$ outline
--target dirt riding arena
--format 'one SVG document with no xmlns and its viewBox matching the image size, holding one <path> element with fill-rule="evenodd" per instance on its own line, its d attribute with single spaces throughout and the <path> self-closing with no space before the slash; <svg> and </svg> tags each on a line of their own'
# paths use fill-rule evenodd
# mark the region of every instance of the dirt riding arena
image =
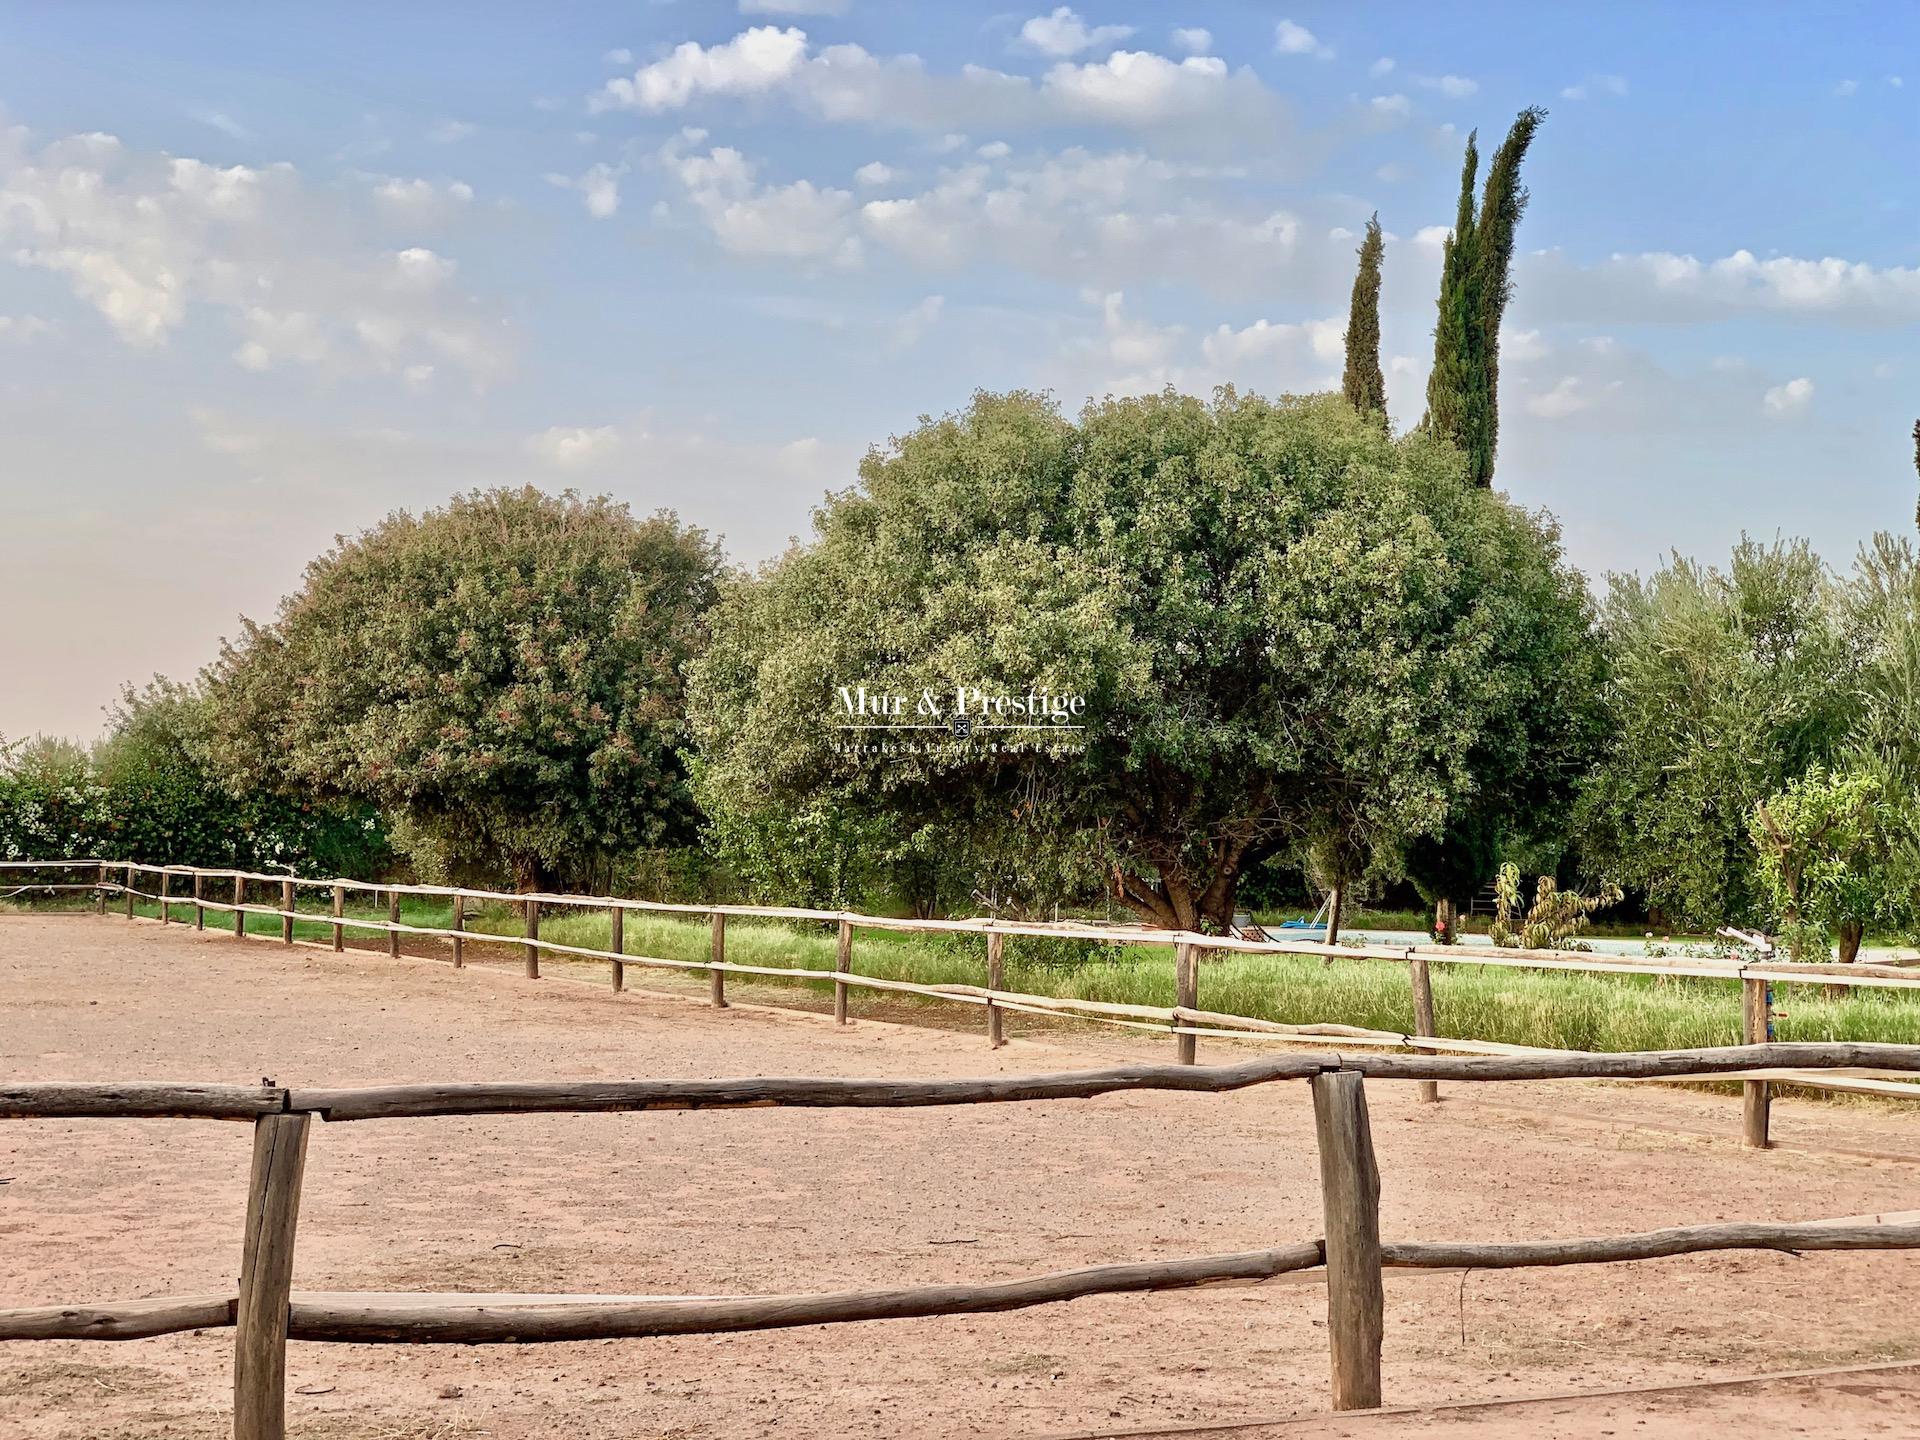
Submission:
<svg viewBox="0 0 1920 1440">
<path fill-rule="evenodd" d="M 1096 1298 L 999 1315 L 855 1324 L 708 1337 L 472 1348 L 291 1344 L 287 1385 L 291 1434 L 316 1439 L 1082 1435 L 1887 1436 L 1911 1434 L 1920 1406 L 1920 1355 L 1920 1255 L 1731 1253 L 1630 1264 L 1500 1272 L 1387 1272 L 1385 1413 L 1328 1420 L 1324 1292 L 1315 1273 L 1257 1286 Z M 1312 1110 L 1304 1086 L 1272 1085 L 1224 1096 L 1142 1093 L 1071 1102 L 910 1110 L 778 1110 L 417 1120 L 316 1127 L 309 1150 L 294 1275 L 295 1289 L 680 1294 L 766 1293 L 998 1279 L 1089 1264 L 1245 1250 L 1312 1238 L 1321 1228 Z M 741 1005 L 718 1013 L 684 996 L 518 976 L 506 967 L 332 953 L 111 918 L 0 916 L 0 1077 L 306 1083 L 796 1074 L 941 1077 L 1072 1068 L 1125 1056 L 1167 1059 L 1164 1039 L 1056 1031 L 991 1053 L 979 1035 Z M 1389 1240 L 1539 1239 L 1721 1220 L 1791 1220 L 1911 1211 L 1920 1206 L 1920 1115 L 1887 1107 L 1777 1102 L 1772 1153 L 1742 1150 L 1737 1096 L 1593 1083 L 1447 1086 L 1442 1106 L 1416 1107 L 1412 1085 L 1369 1084 Z M 251 1140 L 243 1124 L 161 1121 L 0 1121 L 0 1307 L 232 1290 Z M 122 1343 L 43 1342 L 0 1345 L 0 1436 L 10 1440 L 196 1440 L 226 1433 L 231 1331 Z M 1566 1398 L 1574 1392 L 1665 1386 L 1629 1396 Z M 1812 1370 L 1753 1384 L 1702 1383 Z M 1209 1041 L 1202 1059 L 1245 1054 Z"/>
</svg>

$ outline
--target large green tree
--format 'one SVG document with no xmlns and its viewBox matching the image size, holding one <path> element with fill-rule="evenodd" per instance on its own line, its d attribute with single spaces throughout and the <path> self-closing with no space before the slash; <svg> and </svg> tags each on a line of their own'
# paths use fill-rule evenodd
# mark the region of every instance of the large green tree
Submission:
<svg viewBox="0 0 1920 1440">
<path fill-rule="evenodd" d="M 1841 749 L 1855 720 L 1859 647 L 1834 580 L 1805 543 L 1741 541 L 1725 571 L 1676 556 L 1649 579 L 1613 576 L 1602 612 L 1612 671 L 1606 693 L 1607 750 L 1582 786 L 1576 827 L 1583 867 L 1590 876 L 1636 889 L 1668 923 L 1710 927 L 1765 918 L 1767 909 L 1748 828 L 1756 806 Z"/>
<path fill-rule="evenodd" d="M 623 504 L 527 489 L 469 493 L 419 517 L 401 512 L 318 558 L 271 625 L 248 624 L 210 674 L 223 764 L 290 793 L 354 798 L 379 806 L 394 822 L 396 840 L 426 873 L 469 867 L 507 873 L 524 888 L 577 878 L 607 855 L 690 836 L 694 816 L 681 750 L 686 732 L 681 668 L 699 650 L 719 564 L 714 544 L 667 513 L 637 520 Z"/>
<path fill-rule="evenodd" d="M 358 878 L 370 877 L 392 859 L 377 811 L 360 800 L 276 791 L 242 769 L 228 771 L 215 760 L 216 733 L 214 703 L 202 684 L 185 684 L 158 677 L 144 687 L 127 686 L 109 714 L 109 732 L 90 755 L 91 769 L 105 796 L 107 824 L 100 848 L 105 855 L 155 863 L 281 868 Z"/>
<path fill-rule="evenodd" d="M 813 540 L 725 590 L 689 686 L 704 804 L 726 822 L 844 807 L 901 843 L 923 832 L 968 835 L 997 852 L 1049 857 L 1036 883 L 1061 884 L 1094 863 L 1113 896 L 1156 925 L 1221 926 L 1230 918 L 1240 877 L 1267 857 L 1337 837 L 1344 864 L 1393 869 L 1409 837 L 1438 831 L 1476 784 L 1470 758 L 1490 747 L 1526 752 L 1542 711 L 1529 701 L 1573 692 L 1556 656 L 1581 647 L 1540 647 L 1540 630 L 1583 632 L 1585 592 L 1540 521 L 1463 482 L 1458 452 L 1423 435 L 1395 441 L 1338 396 L 1268 401 L 1223 389 L 1211 404 L 1171 393 L 1092 405 L 1074 422 L 1041 397 L 979 395 L 965 412 L 927 423 L 866 458 L 858 484 L 820 507 Z M 950 698 L 957 688 L 1084 698 L 1083 729 L 1006 733 L 850 732 L 841 690 Z"/>
<path fill-rule="evenodd" d="M 1344 339 L 1345 353 L 1342 394 L 1358 412 L 1376 414 L 1383 425 L 1386 421 L 1386 399 L 1384 378 L 1380 362 L 1380 332 L 1379 303 L 1384 246 L 1383 235 L 1377 213 L 1369 219 L 1358 255 L 1358 267 L 1350 299 L 1350 315 Z"/>
<path fill-rule="evenodd" d="M 1795 958 L 1827 958 L 1829 938 L 1838 935 L 1840 961 L 1854 962 L 1868 927 L 1912 928 L 1914 895 L 1892 853 L 1904 818 L 1897 797 L 1888 793 L 1882 773 L 1868 768 L 1833 770 L 1817 765 L 1756 806 L 1750 822 L 1761 884 Z"/>
<path fill-rule="evenodd" d="M 1455 226 L 1445 245 L 1436 319 L 1434 362 L 1428 385 L 1426 427 L 1456 445 L 1465 454 L 1472 484 L 1491 486 L 1498 449 L 1499 330 L 1512 293 L 1511 266 L 1517 229 L 1529 196 L 1519 179 L 1521 165 L 1547 112 L 1532 106 L 1520 112 L 1490 164 L 1477 209 L 1474 196 L 1478 167 L 1477 132 L 1469 136 L 1464 157 Z"/>
</svg>

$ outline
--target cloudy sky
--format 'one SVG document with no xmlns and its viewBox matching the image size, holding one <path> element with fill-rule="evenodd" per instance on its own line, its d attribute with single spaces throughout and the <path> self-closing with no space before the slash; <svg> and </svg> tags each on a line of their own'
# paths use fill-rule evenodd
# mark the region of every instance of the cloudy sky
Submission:
<svg viewBox="0 0 1920 1440">
<path fill-rule="evenodd" d="M 1375 209 L 1389 233 L 1383 322 L 1395 421 L 1420 418 L 1438 259 L 1468 129 L 1497 139 L 1522 105 L 1545 104 L 1506 347 L 1501 487 L 1561 517 L 1572 556 L 1592 575 L 1653 565 L 1669 547 L 1719 557 L 1741 532 L 1804 534 L 1839 562 L 1871 529 L 1911 524 L 1915 482 L 1907 433 L 1920 407 L 1920 239 L 1914 178 L 1920 13 L 1906 6 L 1417 4 L 1096 3 L 1027 9 L 901 0 L 610 0 L 602 5 L 0 5 L 0 434 L 0 734 L 93 734 L 121 681 L 194 673 L 243 613 L 264 617 L 331 537 L 468 487 L 518 481 L 603 492 L 710 527 L 743 563 L 774 555 L 870 445 L 985 388 L 1045 388 L 1073 407 L 1092 394 L 1225 383 L 1269 393 L 1335 384 L 1356 233 Z"/>
</svg>

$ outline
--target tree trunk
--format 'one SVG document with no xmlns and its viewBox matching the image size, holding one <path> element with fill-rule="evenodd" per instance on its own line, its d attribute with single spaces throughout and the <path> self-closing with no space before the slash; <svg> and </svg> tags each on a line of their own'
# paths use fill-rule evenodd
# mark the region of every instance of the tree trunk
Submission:
<svg viewBox="0 0 1920 1440">
<path fill-rule="evenodd" d="M 1335 883 L 1329 891 L 1330 901 L 1328 912 L 1326 943 L 1330 945 L 1337 943 L 1339 939 L 1344 897 L 1344 887 L 1342 883 Z"/>
<path fill-rule="evenodd" d="M 1164 871 L 1157 885 L 1150 885 L 1128 874 L 1117 864 L 1110 869 L 1111 893 L 1148 926 L 1176 930 L 1194 930 L 1198 920 L 1194 892 L 1181 878 L 1168 876 Z"/>
<path fill-rule="evenodd" d="M 1854 963 L 1857 959 L 1863 936 L 1863 923 L 1858 920 L 1849 919 L 1841 922 L 1839 929 L 1838 959 L 1842 963 Z"/>
<path fill-rule="evenodd" d="M 1435 903 L 1434 937 L 1437 943 L 1447 945 L 1458 943 L 1455 927 L 1456 908 L 1452 899 L 1440 898 Z"/>
</svg>

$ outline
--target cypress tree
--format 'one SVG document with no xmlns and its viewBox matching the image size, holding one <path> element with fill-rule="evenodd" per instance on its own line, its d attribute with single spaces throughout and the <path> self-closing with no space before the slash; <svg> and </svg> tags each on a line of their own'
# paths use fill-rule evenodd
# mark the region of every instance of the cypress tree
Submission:
<svg viewBox="0 0 1920 1440">
<path fill-rule="evenodd" d="M 1475 472 L 1476 482 L 1485 487 L 1491 484 L 1498 437 L 1499 332 L 1512 291 L 1510 272 L 1517 228 L 1529 198 L 1527 189 L 1519 183 L 1520 167 L 1546 112 L 1538 106 L 1521 111 L 1489 166 L 1475 230 L 1475 300 L 1480 312 L 1477 319 L 1481 350 L 1480 366 L 1484 377 L 1484 436 L 1478 449 L 1484 454 L 1484 470 Z"/>
<path fill-rule="evenodd" d="M 1465 454 L 1471 482 L 1484 488 L 1491 485 L 1498 437 L 1498 371 L 1499 331 L 1512 290 L 1510 269 L 1517 227 L 1529 195 L 1519 183 L 1519 170 L 1546 111 L 1534 106 L 1522 111 L 1492 160 L 1477 210 L 1473 193 L 1478 168 L 1477 131 L 1467 143 L 1455 229 L 1445 245 L 1435 333 L 1434 367 L 1429 379 L 1425 427 L 1455 443 Z"/>
<path fill-rule="evenodd" d="M 1468 137 L 1462 171 L 1456 223 L 1445 244 L 1436 319 L 1434 359 L 1427 387 L 1427 411 L 1421 427 L 1453 442 L 1471 457 L 1474 428 L 1470 414 L 1476 389 L 1474 382 L 1475 314 L 1472 291 L 1476 271 L 1472 263 L 1475 225 L 1473 193 L 1478 171 L 1477 130 Z"/>
<path fill-rule="evenodd" d="M 1384 426 L 1386 422 L 1386 398 L 1379 352 L 1380 333 L 1379 300 L 1384 243 L 1377 211 L 1367 223 L 1365 238 L 1359 250 L 1359 264 L 1351 295 L 1349 323 L 1345 335 L 1345 365 L 1342 388 L 1347 401 L 1363 414 L 1377 413 Z"/>
</svg>

